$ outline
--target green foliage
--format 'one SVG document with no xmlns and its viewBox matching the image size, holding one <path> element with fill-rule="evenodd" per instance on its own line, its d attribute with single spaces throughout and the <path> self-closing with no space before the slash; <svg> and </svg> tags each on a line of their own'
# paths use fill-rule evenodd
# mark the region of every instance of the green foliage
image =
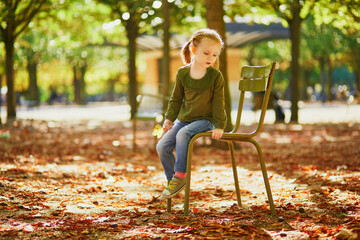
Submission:
<svg viewBox="0 0 360 240">
<path fill-rule="evenodd" d="M 23 1 L 15 1 L 12 0 L 8 1 L 0 1 L 0 32 L 3 40 L 7 39 L 6 36 L 9 37 L 11 36 L 14 39 L 21 33 L 26 29 L 29 23 L 40 10 L 49 3 L 49 0 L 30 0 L 25 2 Z M 9 28 L 9 25 L 13 25 L 12 28 Z"/>
<path fill-rule="evenodd" d="M 134 17 L 138 23 L 140 34 L 162 34 L 161 0 L 74 0 L 70 1 L 56 0 L 49 0 L 43 5 L 43 9 L 29 24 L 27 29 L 17 38 L 15 63 L 14 67 L 17 72 L 15 86 L 19 90 L 26 88 L 28 79 L 25 68 L 28 61 L 35 61 L 39 63 L 38 81 L 45 94 L 50 86 L 56 86 L 61 91 L 72 92 L 73 78 L 72 66 L 87 66 L 86 80 L 88 94 L 94 94 L 103 93 L 110 90 L 111 81 L 115 81 L 116 91 L 126 92 L 128 81 L 126 75 L 128 54 L 125 49 L 128 42 L 125 29 L 126 22 L 130 17 Z M 317 1 L 309 0 L 298 1 L 278 0 L 267 1 L 263 0 L 224 0 L 225 18 L 226 22 L 270 23 L 276 21 L 287 25 L 287 20 L 291 20 L 291 16 L 293 4 L 297 2 L 302 6 L 300 16 L 305 19 L 313 9 L 313 14 L 302 23 L 301 62 L 303 68 L 311 69 L 313 84 L 319 78 L 317 58 L 325 54 L 329 55 L 339 68 L 346 66 L 351 72 L 358 67 L 353 58 L 354 53 L 360 52 L 360 23 L 359 19 L 360 5 L 357 1 L 348 0 L 342 1 L 321 0 Z M 275 82 L 275 88 L 285 89 L 289 82 L 289 64 L 291 60 L 290 44 L 288 40 L 264 42 L 250 45 L 242 48 L 244 63 L 265 64 L 274 60 L 280 64 L 277 72 L 281 75 Z M 169 0 L 171 7 L 170 18 L 170 32 L 187 35 L 196 29 L 207 26 L 204 19 L 205 10 L 202 0 L 191 1 L 179 0 Z M 2 0 L 0 6 L 0 27 L 5 28 L 6 9 Z M 3 49 L 3 43 L 0 43 L 0 75 L 5 73 L 4 67 L 5 53 Z M 25 3 L 17 10 L 19 14 L 24 10 Z M 143 56 L 139 55 L 138 60 Z"/>
<path fill-rule="evenodd" d="M 303 50 L 302 60 L 304 65 L 310 67 L 315 64 L 318 59 L 325 56 L 327 57 L 331 57 L 336 65 L 343 64 L 344 61 L 338 61 L 344 59 L 344 53 L 351 44 L 346 39 L 353 39 L 343 33 L 340 29 L 336 28 L 332 25 L 321 22 L 317 22 L 313 15 L 311 16 L 304 22 L 302 34 L 303 40 L 302 42 Z"/>
<path fill-rule="evenodd" d="M 273 40 L 275 41 L 262 42 L 246 45 L 242 50 L 242 58 L 244 59 L 241 65 L 249 64 L 252 65 L 265 65 L 270 63 L 273 61 L 277 62 L 277 66 L 278 68 L 276 72 L 273 89 L 277 92 L 283 93 L 287 87 L 289 83 L 289 56 L 291 56 L 290 51 L 290 40 Z"/>
<path fill-rule="evenodd" d="M 46 17 L 42 14 L 31 23 L 29 29 L 22 37 L 17 45 L 17 59 L 20 65 L 24 67 L 27 61 L 35 61 L 40 64 L 41 68 L 46 67 L 46 63 L 59 66 L 59 71 L 52 69 L 51 71 L 56 74 L 49 74 L 45 77 L 39 73 L 39 83 L 43 88 L 47 89 L 51 86 L 68 91 L 72 92 L 72 81 L 73 75 L 72 68 L 66 66 L 67 64 L 79 66 L 89 66 L 104 65 L 102 72 L 109 72 L 113 75 L 119 74 L 119 71 L 127 71 L 123 68 L 109 68 L 114 64 L 103 64 L 104 61 L 112 63 L 120 60 L 119 66 L 124 66 L 124 51 L 119 51 L 118 45 L 113 52 L 109 46 L 101 46 L 105 43 L 108 33 L 104 23 L 109 21 L 110 9 L 106 6 L 90 0 L 79 0 L 64 3 L 51 9 L 50 16 Z M 105 73 L 101 78 L 93 78 L 90 73 L 89 79 L 99 85 L 100 91 L 105 82 L 104 76 L 110 75 Z M 27 85 L 28 78 L 23 75 L 18 81 L 17 86 L 22 89 Z"/>
</svg>

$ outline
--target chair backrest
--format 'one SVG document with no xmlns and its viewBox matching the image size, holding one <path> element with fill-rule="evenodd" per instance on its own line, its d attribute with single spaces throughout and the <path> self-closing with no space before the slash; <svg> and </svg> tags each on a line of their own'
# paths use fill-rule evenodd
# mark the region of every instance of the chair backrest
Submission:
<svg viewBox="0 0 360 240">
<path fill-rule="evenodd" d="M 263 124 L 270 96 L 273 79 L 276 63 L 272 62 L 271 64 L 263 66 L 243 66 L 241 72 L 241 78 L 239 82 L 240 97 L 239 101 L 238 112 L 236 122 L 234 128 L 231 132 L 237 132 L 240 125 L 241 116 L 244 103 L 245 92 L 249 91 L 252 92 L 257 92 L 264 91 L 264 94 L 259 121 L 257 127 L 253 132 L 249 133 L 249 137 L 255 136 L 261 129 Z"/>
</svg>

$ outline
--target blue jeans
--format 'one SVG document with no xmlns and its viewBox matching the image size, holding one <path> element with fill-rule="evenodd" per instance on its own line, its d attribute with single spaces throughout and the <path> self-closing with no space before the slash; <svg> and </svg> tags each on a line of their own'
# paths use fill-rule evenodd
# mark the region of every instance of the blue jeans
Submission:
<svg viewBox="0 0 360 240">
<path fill-rule="evenodd" d="M 185 173 L 187 166 L 187 157 L 188 145 L 192 137 L 201 132 L 205 132 L 214 129 L 214 125 L 211 121 L 204 119 L 191 122 L 185 122 L 177 121 L 173 127 L 167 132 L 163 136 L 158 143 L 156 148 L 159 157 L 164 169 L 167 180 L 171 180 L 175 172 Z M 176 160 L 174 153 L 174 147 L 176 150 Z"/>
</svg>

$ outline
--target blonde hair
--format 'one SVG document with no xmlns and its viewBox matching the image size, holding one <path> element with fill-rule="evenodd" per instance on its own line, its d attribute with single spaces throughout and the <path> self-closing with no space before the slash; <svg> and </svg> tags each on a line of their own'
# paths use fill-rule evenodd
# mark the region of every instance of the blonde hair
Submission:
<svg viewBox="0 0 360 240">
<path fill-rule="evenodd" d="M 201 29 L 195 32 L 194 33 L 191 38 L 183 47 L 181 53 L 182 59 L 184 64 L 188 64 L 191 63 L 192 59 L 191 48 L 192 46 L 196 47 L 201 41 L 202 39 L 207 38 L 217 41 L 221 44 L 221 45 L 223 49 L 224 43 L 221 37 L 218 32 L 212 29 L 206 28 L 205 29 Z M 214 65 L 216 67 L 220 66 L 219 65 L 219 62 L 218 57 Z"/>
</svg>

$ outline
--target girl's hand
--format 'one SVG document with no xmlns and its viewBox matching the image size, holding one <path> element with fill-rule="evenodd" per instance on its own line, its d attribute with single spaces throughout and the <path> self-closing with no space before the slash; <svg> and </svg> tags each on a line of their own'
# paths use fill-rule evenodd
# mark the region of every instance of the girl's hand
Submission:
<svg viewBox="0 0 360 240">
<path fill-rule="evenodd" d="M 167 119 L 166 119 L 163 124 L 163 129 L 164 133 L 171 129 L 173 125 L 173 122 L 171 120 Z"/>
<path fill-rule="evenodd" d="M 217 128 L 208 132 L 212 132 L 212 138 L 215 139 L 220 139 L 222 136 L 224 131 L 222 130 L 224 129 L 219 129 Z"/>
</svg>

